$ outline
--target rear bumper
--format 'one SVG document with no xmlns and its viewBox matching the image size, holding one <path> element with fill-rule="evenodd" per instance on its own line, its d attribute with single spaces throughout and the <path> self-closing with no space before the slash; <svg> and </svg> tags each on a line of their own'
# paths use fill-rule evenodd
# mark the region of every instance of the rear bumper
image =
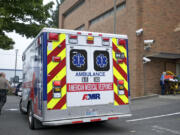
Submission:
<svg viewBox="0 0 180 135">
<path fill-rule="evenodd" d="M 132 114 L 122 114 L 118 115 L 114 115 L 100 116 L 89 117 L 76 119 L 67 119 L 55 121 L 56 120 L 52 121 L 46 121 L 42 122 L 42 125 L 49 126 L 56 126 L 61 125 L 74 124 L 83 123 L 92 122 L 103 121 L 117 119 L 121 118 L 128 117 L 132 116 Z"/>
</svg>

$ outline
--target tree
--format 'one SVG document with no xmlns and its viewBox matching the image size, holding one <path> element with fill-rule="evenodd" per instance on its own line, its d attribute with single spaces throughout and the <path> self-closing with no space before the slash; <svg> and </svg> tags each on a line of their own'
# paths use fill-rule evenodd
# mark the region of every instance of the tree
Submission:
<svg viewBox="0 0 180 135">
<path fill-rule="evenodd" d="M 57 4 L 56 9 L 57 10 L 53 11 L 52 19 L 52 22 L 49 24 L 53 27 L 58 28 L 59 22 L 59 6 L 66 0 L 56 0 L 56 6 Z"/>
<path fill-rule="evenodd" d="M 52 7 L 54 3 L 52 2 L 49 3 L 45 5 L 43 5 L 43 0 L 1 0 L 0 3 L 0 48 L 5 49 L 5 50 L 12 49 L 14 44 L 14 41 L 6 35 L 6 32 L 11 32 L 16 31 L 14 32 L 18 33 L 23 36 L 30 37 L 35 37 L 40 31 L 43 27 L 48 26 L 49 26 L 49 22 L 50 14 Z"/>
</svg>

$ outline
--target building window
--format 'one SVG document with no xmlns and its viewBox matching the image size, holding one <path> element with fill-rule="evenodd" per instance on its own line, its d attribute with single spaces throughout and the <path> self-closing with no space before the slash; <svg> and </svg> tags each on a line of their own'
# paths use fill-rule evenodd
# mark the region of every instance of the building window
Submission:
<svg viewBox="0 0 180 135">
<path fill-rule="evenodd" d="M 77 9 L 84 4 L 85 0 L 80 0 L 77 2 L 62 15 L 65 17 L 67 17 L 69 15 Z"/>
<path fill-rule="evenodd" d="M 74 29 L 76 30 L 84 30 L 85 25 L 83 24 L 78 27 Z"/>
<path fill-rule="evenodd" d="M 95 23 L 100 21 L 101 20 L 102 20 L 107 17 L 112 15 L 114 12 L 114 8 L 111 8 L 111 9 L 98 16 L 91 20 L 90 21 L 90 25 L 95 24 Z M 125 1 L 123 2 L 118 5 L 117 4 L 116 11 L 118 11 L 126 7 L 126 2 Z"/>
</svg>

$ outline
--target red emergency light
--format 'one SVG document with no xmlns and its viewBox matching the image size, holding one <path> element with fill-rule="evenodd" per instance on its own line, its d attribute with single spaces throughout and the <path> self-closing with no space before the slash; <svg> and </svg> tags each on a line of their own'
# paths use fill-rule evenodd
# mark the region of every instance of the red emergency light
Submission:
<svg viewBox="0 0 180 135">
<path fill-rule="evenodd" d="M 54 81 L 53 84 L 54 87 L 60 87 L 61 85 L 61 81 Z"/>
<path fill-rule="evenodd" d="M 119 39 L 118 41 L 118 45 L 122 45 L 125 46 L 126 45 L 126 41 L 123 39 Z"/>
<path fill-rule="evenodd" d="M 109 38 L 105 37 L 103 39 L 102 37 L 104 47 L 105 46 L 109 46 L 110 44 L 109 40 L 111 40 Z"/>
<path fill-rule="evenodd" d="M 87 43 L 89 44 L 93 44 L 94 42 L 94 37 L 90 36 L 88 36 L 87 39 Z"/>
<path fill-rule="evenodd" d="M 60 62 L 61 61 L 61 57 L 52 57 L 52 61 L 55 62 Z"/>
<path fill-rule="evenodd" d="M 69 38 L 69 43 L 76 44 L 77 44 L 78 40 L 77 41 L 78 36 L 76 35 L 70 35 Z"/>
<path fill-rule="evenodd" d="M 109 42 L 109 38 L 103 38 L 103 41 Z"/>
<path fill-rule="evenodd" d="M 58 41 L 59 39 L 59 34 L 57 33 L 48 33 L 48 40 L 51 41 Z"/>
<path fill-rule="evenodd" d="M 124 80 L 118 80 L 118 84 L 120 85 L 124 85 Z"/>
<path fill-rule="evenodd" d="M 68 38 L 73 39 L 77 39 L 77 35 L 70 35 L 70 37 Z"/>
<path fill-rule="evenodd" d="M 117 64 L 123 63 L 125 61 L 122 59 L 117 59 Z"/>
</svg>

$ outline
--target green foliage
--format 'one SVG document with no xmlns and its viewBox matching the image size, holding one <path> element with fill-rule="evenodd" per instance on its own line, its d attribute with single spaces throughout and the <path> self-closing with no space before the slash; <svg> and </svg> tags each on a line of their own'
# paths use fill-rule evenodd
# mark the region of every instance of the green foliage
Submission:
<svg viewBox="0 0 180 135">
<path fill-rule="evenodd" d="M 23 36 L 30 37 L 34 37 L 39 33 L 42 28 L 46 26 L 48 27 L 49 25 L 49 20 L 47 20 L 51 17 L 50 14 L 51 10 L 54 3 L 52 2 L 49 3 L 45 5 L 43 5 L 43 0 L 0 0 L 0 48 L 5 49 L 12 49 L 13 47 L 14 41 L 5 34 L 5 32 L 12 32 L 14 31 L 18 33 Z"/>
</svg>

